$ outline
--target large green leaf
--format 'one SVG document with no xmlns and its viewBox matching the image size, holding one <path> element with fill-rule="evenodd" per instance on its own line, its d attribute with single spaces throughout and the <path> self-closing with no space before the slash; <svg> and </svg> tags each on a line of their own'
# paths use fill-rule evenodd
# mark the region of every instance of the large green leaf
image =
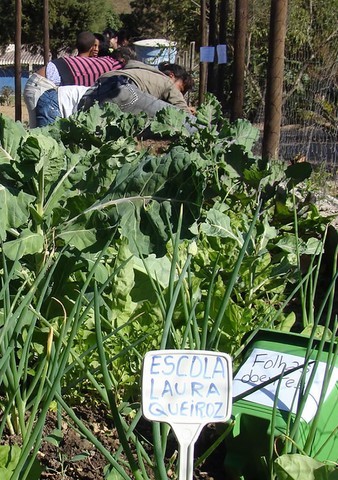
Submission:
<svg viewBox="0 0 338 480">
<path fill-rule="evenodd" d="M 64 154 L 64 149 L 53 138 L 40 134 L 31 134 L 23 141 L 19 150 L 21 157 L 21 164 L 23 169 L 29 177 L 34 175 L 34 173 L 39 173 L 43 168 L 44 181 L 53 182 L 59 177 L 61 171 L 65 169 Z"/>
<path fill-rule="evenodd" d="M 36 199 L 32 196 L 20 191 L 17 197 L 12 194 L 4 185 L 0 185 L 0 238 L 2 241 L 6 240 L 7 234 L 6 232 L 11 228 L 17 228 L 27 223 L 29 215 L 29 205 Z"/>
<path fill-rule="evenodd" d="M 0 445 L 0 476 L 1 480 L 9 480 L 13 477 L 13 472 L 20 459 L 21 453 L 21 448 L 17 445 Z M 35 458 L 34 460 L 30 468 L 28 476 L 29 480 L 39 480 L 42 470 L 41 464 Z"/>
<path fill-rule="evenodd" d="M 62 239 L 64 243 L 74 247 L 81 251 L 82 250 L 92 245 L 96 242 L 97 237 L 96 236 L 96 229 L 88 229 L 75 226 L 73 229 L 69 228 L 68 230 L 64 230 L 57 235 L 57 238 Z"/>
<path fill-rule="evenodd" d="M 156 133 L 163 134 L 170 136 L 187 136 L 190 134 L 184 124 L 187 122 L 187 112 L 173 108 L 165 108 L 157 113 L 155 118 L 151 124 L 151 128 L 152 132 Z"/>
<path fill-rule="evenodd" d="M 105 209 L 110 216 L 114 224 L 119 217 L 121 234 L 130 240 L 133 253 L 137 253 L 137 249 L 144 254 L 148 254 L 154 251 L 163 252 L 163 248 L 168 236 L 168 218 L 175 231 L 181 205 L 183 205 L 184 215 L 183 233 L 187 234 L 188 228 L 199 214 L 202 201 L 202 194 L 204 187 L 204 177 L 196 175 L 196 171 L 190 155 L 179 146 L 161 157 L 145 157 L 139 161 L 124 165 L 119 171 L 105 199 L 92 207 L 97 210 Z"/>
<path fill-rule="evenodd" d="M 138 194 L 139 195 L 153 195 L 157 192 L 163 194 L 163 198 L 175 198 L 178 194 L 183 198 L 188 200 L 194 193 L 200 182 L 196 182 L 194 178 L 194 171 L 189 167 L 192 166 L 192 158 L 190 154 L 181 147 L 175 147 L 167 154 L 162 156 L 154 157 L 148 156 L 139 161 L 123 166 L 120 170 L 112 187 L 115 196 L 121 197 L 128 193 L 128 195 Z M 174 192 L 176 196 L 171 196 Z M 169 193 L 168 197 L 164 195 Z"/>
<path fill-rule="evenodd" d="M 12 159 L 16 159 L 17 155 L 17 151 L 22 140 L 27 134 L 22 124 L 14 121 L 0 114 L 0 164 L 9 163 Z"/>
<path fill-rule="evenodd" d="M 44 206 L 44 219 L 50 227 L 51 224 L 58 226 L 54 219 L 59 217 L 54 215 L 55 210 L 61 209 L 60 202 L 63 206 L 69 197 L 77 196 L 80 194 L 72 188 L 74 183 L 76 185 L 78 181 L 83 179 L 84 173 L 89 167 L 83 167 L 83 158 L 79 155 L 71 155 L 71 157 L 67 167 L 57 179 L 50 188 L 48 196 Z M 62 217 L 64 218 L 66 211 L 63 210 Z M 69 217 L 70 212 L 67 211 Z"/>
<path fill-rule="evenodd" d="M 231 135 L 234 139 L 236 144 L 243 146 L 246 153 L 250 154 L 255 143 L 259 137 L 259 132 L 258 128 L 254 127 L 248 120 L 239 119 L 233 124 L 232 124 L 230 129 Z"/>
<path fill-rule="evenodd" d="M 165 218 L 170 218 L 170 214 L 171 210 L 169 202 L 161 202 L 151 201 L 144 209 L 144 202 L 141 198 L 138 202 L 128 202 L 118 205 L 117 210 L 120 217 L 120 231 L 122 236 L 128 239 L 130 248 L 133 253 L 147 255 L 151 252 L 156 252 L 160 255 L 165 254 L 165 244 L 169 237 L 168 224 Z"/>
<path fill-rule="evenodd" d="M 157 282 L 163 287 L 167 287 L 169 281 L 170 275 L 170 271 L 171 263 L 168 257 L 157 258 L 153 253 L 147 257 L 143 259 L 137 258 L 139 257 L 134 257 L 133 261 L 133 265 L 134 269 L 142 273 L 146 276 L 150 275 L 151 278 Z M 138 288 L 142 287 L 142 285 L 139 285 Z"/>
<path fill-rule="evenodd" d="M 301 182 L 310 177 L 312 171 L 312 167 L 310 163 L 308 162 L 300 162 L 289 166 L 286 170 L 286 177 L 289 178 L 288 185 L 290 189 L 294 186 Z"/>
<path fill-rule="evenodd" d="M 230 218 L 227 214 L 220 211 L 216 208 L 211 208 L 207 213 L 206 220 L 201 226 L 201 230 L 207 235 L 212 236 L 232 239 L 241 247 L 244 241 L 242 237 L 238 235 L 238 233 L 233 231 Z"/>
<path fill-rule="evenodd" d="M 9 241 L 3 244 L 3 250 L 5 254 L 8 258 L 12 260 L 19 259 L 26 255 L 40 253 L 43 251 L 44 243 L 44 239 L 43 235 L 36 233 L 32 232 L 28 229 L 24 229 L 21 233 L 19 237 L 15 240 Z"/>
<path fill-rule="evenodd" d="M 219 121 L 222 117 L 221 112 L 221 106 L 218 100 L 212 94 L 207 94 L 205 100 L 199 108 L 198 108 L 196 116 L 197 118 L 197 124 L 201 125 L 215 131 Z"/>
<path fill-rule="evenodd" d="M 278 480 L 338 480 L 338 473 L 333 465 L 327 465 L 307 456 L 299 454 L 288 454 L 278 457 L 274 463 L 275 471 Z"/>
<path fill-rule="evenodd" d="M 0 446 L 0 466 L 2 467 L 6 467 L 6 470 L 13 471 L 19 459 L 21 450 L 19 446 L 17 445 L 13 445 L 11 446 L 7 445 L 4 445 Z"/>
</svg>

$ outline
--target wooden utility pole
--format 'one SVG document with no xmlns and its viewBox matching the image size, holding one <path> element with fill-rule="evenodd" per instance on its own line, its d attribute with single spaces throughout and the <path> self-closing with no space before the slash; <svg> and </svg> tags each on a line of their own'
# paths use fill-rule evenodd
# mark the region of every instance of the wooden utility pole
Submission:
<svg viewBox="0 0 338 480">
<path fill-rule="evenodd" d="M 208 41 L 208 45 L 215 48 L 218 42 L 217 25 L 217 4 L 216 0 L 209 0 L 209 23 L 208 21 L 209 28 Z M 207 91 L 214 94 L 216 90 L 217 80 L 217 65 L 215 61 L 208 63 L 208 70 Z"/>
<path fill-rule="evenodd" d="M 220 12 L 219 35 L 219 44 L 226 45 L 227 43 L 227 30 L 228 24 L 229 4 L 229 0 L 220 0 Z M 226 64 L 219 64 L 218 67 L 217 95 L 217 97 L 220 102 L 223 107 L 224 105 L 224 89 L 226 70 Z"/>
<path fill-rule="evenodd" d="M 281 121 L 284 67 L 284 58 L 287 16 L 288 0 L 271 0 L 270 24 L 269 41 L 269 51 L 267 75 L 267 85 L 265 103 L 264 130 L 262 146 L 262 157 L 266 160 L 277 158 L 279 147 Z"/>
<path fill-rule="evenodd" d="M 234 52 L 233 68 L 232 87 L 232 98 L 231 121 L 235 121 L 237 119 L 243 117 L 244 91 L 245 65 L 245 53 L 247 33 L 248 17 L 248 0 L 236 0 L 235 25 Z"/>
<path fill-rule="evenodd" d="M 207 72 L 208 67 L 206 62 L 200 62 L 199 88 L 199 105 L 203 103 L 207 87 Z M 201 39 L 201 46 L 207 46 L 207 17 L 206 13 L 207 9 L 206 4 L 206 0 L 201 0 L 201 13 L 200 17 Z"/>
<path fill-rule="evenodd" d="M 15 37 L 15 58 L 14 62 L 15 74 L 15 121 L 21 121 L 22 119 L 21 90 L 21 29 L 22 11 L 22 7 L 21 0 L 16 0 L 15 5 L 16 20 Z"/>
<path fill-rule="evenodd" d="M 44 64 L 46 65 L 49 61 L 50 44 L 49 31 L 49 0 L 44 0 L 43 7 L 43 48 Z"/>
</svg>

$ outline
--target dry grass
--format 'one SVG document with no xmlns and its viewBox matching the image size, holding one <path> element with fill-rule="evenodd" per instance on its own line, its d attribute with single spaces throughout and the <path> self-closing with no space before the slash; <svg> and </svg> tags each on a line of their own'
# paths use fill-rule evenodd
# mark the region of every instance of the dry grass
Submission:
<svg viewBox="0 0 338 480">
<path fill-rule="evenodd" d="M 123 14 L 127 14 L 131 13 L 130 0 L 121 0 L 118 2 L 113 1 L 112 3 L 114 11 L 115 12 L 120 15 L 121 13 Z"/>
<path fill-rule="evenodd" d="M 14 120 L 15 120 L 15 106 L 13 105 L 8 105 L 10 106 L 4 105 L 0 105 L 0 113 Z M 21 120 L 23 123 L 28 122 L 28 114 L 27 109 L 23 101 L 22 104 L 22 111 Z"/>
</svg>

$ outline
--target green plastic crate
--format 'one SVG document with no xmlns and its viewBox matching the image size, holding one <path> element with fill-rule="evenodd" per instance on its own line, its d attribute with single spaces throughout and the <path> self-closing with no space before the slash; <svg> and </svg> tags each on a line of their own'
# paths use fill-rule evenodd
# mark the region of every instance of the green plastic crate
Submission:
<svg viewBox="0 0 338 480">
<path fill-rule="evenodd" d="M 290 409 L 296 409 L 296 404 L 291 402 L 294 397 L 293 390 L 296 391 L 301 370 L 298 370 L 292 374 L 284 376 L 280 387 L 278 399 L 280 404 L 275 417 L 274 432 L 271 425 L 274 394 L 269 387 L 254 394 L 250 401 L 246 398 L 234 402 L 232 412 L 235 423 L 232 435 L 226 440 L 226 468 L 237 475 L 246 473 L 245 478 L 262 480 L 264 468 L 258 460 L 262 457 L 268 457 L 269 445 L 271 434 L 275 437 L 277 450 L 279 437 L 287 432 L 295 417 L 295 413 L 290 413 Z M 259 384 L 280 373 L 283 365 L 291 368 L 304 363 L 309 339 L 304 335 L 267 330 L 260 330 L 244 351 L 243 362 L 234 377 L 234 397 L 244 387 L 243 383 L 247 383 L 246 388 Z M 319 414 L 319 419 L 309 455 L 320 461 L 338 461 L 338 362 L 336 361 L 331 376 L 330 392 L 326 396 Z M 320 394 L 322 380 L 327 364 L 329 348 L 329 342 L 325 342 L 317 373 L 318 377 L 317 391 L 310 391 L 308 406 L 303 413 L 304 417 L 301 421 L 297 430 L 297 445 L 303 450 L 315 414 L 318 410 L 316 403 Z M 310 355 L 310 361 L 314 361 L 319 340 L 315 340 L 313 344 L 314 348 Z M 310 369 L 315 368 L 314 364 L 307 367 Z M 235 384 L 240 385 L 239 391 Z M 274 384 L 277 388 L 278 381 Z"/>
</svg>

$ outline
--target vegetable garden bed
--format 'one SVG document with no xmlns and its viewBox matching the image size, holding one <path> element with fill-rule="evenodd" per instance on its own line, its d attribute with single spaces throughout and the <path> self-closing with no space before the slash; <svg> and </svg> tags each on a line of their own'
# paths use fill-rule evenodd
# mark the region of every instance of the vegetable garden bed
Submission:
<svg viewBox="0 0 338 480">
<path fill-rule="evenodd" d="M 140 407 L 140 375 L 143 356 L 149 350 L 166 348 L 216 350 L 231 354 L 235 368 L 240 364 L 244 335 L 254 335 L 261 327 L 284 331 L 296 331 L 306 336 L 311 347 L 314 336 L 331 339 L 333 355 L 337 355 L 335 340 L 337 321 L 335 313 L 336 253 L 331 249 L 331 261 L 325 263 L 329 217 L 322 216 L 307 189 L 312 167 L 307 162 L 287 166 L 279 162 L 268 163 L 252 154 L 259 132 L 247 121 L 231 124 L 222 117 L 219 104 L 212 96 L 197 112 L 196 133 L 189 135 L 184 126 L 184 113 L 172 109 L 160 112 L 152 122 L 142 115 L 123 114 L 112 104 L 102 110 L 95 105 L 90 111 L 29 132 L 20 124 L 0 116 L 1 209 L 0 226 L 1 249 L 0 334 L 0 385 L 2 474 L 13 480 L 48 478 L 165 479 L 177 476 L 177 452 L 168 426 L 153 422 L 150 437 L 146 437 Z M 196 450 L 196 478 L 212 478 L 223 475 L 223 441 L 231 428 L 231 422 L 222 429 L 209 429 Z M 267 479 L 277 478 L 273 463 L 285 452 L 267 454 Z M 143 138 L 145 130 L 162 139 L 160 144 Z M 325 295 L 321 295 L 321 279 L 324 271 L 326 278 Z"/>
</svg>

